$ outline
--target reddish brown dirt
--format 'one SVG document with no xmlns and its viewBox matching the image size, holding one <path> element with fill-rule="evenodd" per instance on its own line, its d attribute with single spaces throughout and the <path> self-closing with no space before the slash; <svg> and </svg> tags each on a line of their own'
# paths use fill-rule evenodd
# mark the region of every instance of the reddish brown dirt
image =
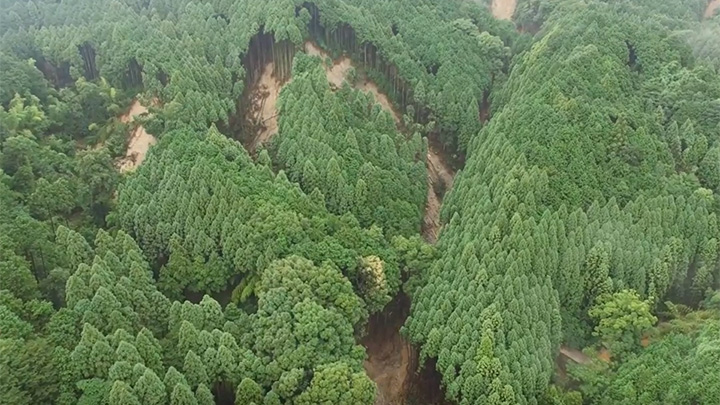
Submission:
<svg viewBox="0 0 720 405">
<path fill-rule="evenodd" d="M 493 0 L 492 2 L 491 9 L 494 16 L 498 19 L 511 20 L 515 10 L 516 6 L 517 0 Z"/>
<path fill-rule="evenodd" d="M 362 78 L 362 79 L 355 87 L 360 90 L 367 93 L 371 93 L 376 101 L 387 111 L 392 115 L 397 125 L 401 122 L 400 118 L 400 114 L 395 110 L 387 96 L 381 92 L 375 83 L 371 81 L 366 78 Z"/>
<path fill-rule="evenodd" d="M 265 66 L 261 75 L 253 84 L 250 93 L 250 107 L 247 111 L 246 118 L 257 130 L 256 134 L 247 146 L 251 153 L 271 139 L 277 132 L 278 124 L 277 102 L 281 89 L 290 81 L 283 83 L 273 75 L 274 65 L 271 61 Z M 351 60 L 345 56 L 333 61 L 332 66 L 325 66 L 328 80 L 334 88 L 340 88 L 345 79 L 347 72 L 352 66 Z M 393 108 L 388 98 L 378 90 L 377 85 L 364 78 L 356 87 L 362 91 L 372 93 L 377 101 L 381 106 L 392 114 L 396 122 L 400 123 L 400 116 Z M 324 58 L 328 57 L 327 53 L 312 42 L 308 41 L 304 46 L 306 53 Z"/>
<path fill-rule="evenodd" d="M 329 54 L 315 43 L 311 41 L 307 41 L 304 45 L 305 52 L 309 55 L 320 57 L 323 61 L 323 65 L 326 71 L 328 82 L 335 88 L 340 88 L 345 80 L 347 72 L 352 66 L 351 60 L 347 57 L 343 56 L 333 61 L 331 66 L 328 66 L 324 63 L 325 59 L 329 57 Z"/>
<path fill-rule="evenodd" d="M 277 133 L 278 124 L 277 101 L 281 90 L 284 84 L 279 81 L 273 74 L 274 68 L 274 63 L 270 62 L 264 68 L 262 73 L 253 85 L 250 94 L 250 108 L 248 109 L 246 118 L 252 123 L 257 130 L 255 137 L 251 140 L 248 146 L 248 150 L 251 154 L 261 145 L 270 140 L 273 135 Z"/>
<path fill-rule="evenodd" d="M 611 360 L 611 355 L 610 351 L 606 348 L 602 348 L 598 353 L 598 358 L 603 361 L 607 363 L 609 363 Z"/>
<path fill-rule="evenodd" d="M 436 363 L 436 359 L 431 358 L 426 360 L 420 372 L 414 375 L 409 390 L 409 397 L 405 404 L 432 405 L 450 405 L 451 403 L 445 399 L 445 393 L 441 383 L 442 379 L 441 375 L 437 370 Z"/>
<path fill-rule="evenodd" d="M 133 170 L 143 162 L 149 148 L 156 143 L 156 139 L 151 135 L 147 133 L 142 125 L 137 125 L 131 134 L 131 138 L 129 142 L 125 157 L 118 162 L 118 167 L 121 172 L 127 172 Z M 149 110 L 136 99 L 132 103 L 130 110 L 120 117 L 120 121 L 124 123 L 133 123 L 136 117 L 147 113 Z"/>
<path fill-rule="evenodd" d="M 710 1 L 705 11 L 704 15 L 704 19 L 708 19 L 713 17 L 714 16 L 716 11 L 720 8 L 720 0 L 713 0 L 711 1 Z"/>
<path fill-rule="evenodd" d="M 555 362 L 555 373 L 553 377 L 553 382 L 558 385 L 566 387 L 571 387 L 576 383 L 569 377 L 567 372 L 569 363 L 582 364 L 588 364 L 592 362 L 592 359 L 584 353 L 578 350 L 566 346 L 562 346 L 559 351 L 558 355 Z"/>
<path fill-rule="evenodd" d="M 641 340 L 641 346 L 644 348 L 648 347 L 650 345 L 651 341 L 649 336 L 643 336 Z"/>
</svg>

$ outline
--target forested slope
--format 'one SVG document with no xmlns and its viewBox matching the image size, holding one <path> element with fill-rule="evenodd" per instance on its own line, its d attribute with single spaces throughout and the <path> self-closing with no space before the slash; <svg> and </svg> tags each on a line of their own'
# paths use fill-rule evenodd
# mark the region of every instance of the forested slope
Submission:
<svg viewBox="0 0 720 405">
<path fill-rule="evenodd" d="M 370 314 L 381 310 L 399 291 L 403 277 L 428 266 L 434 252 L 418 238 L 426 194 L 425 135 L 442 136 L 447 147 L 454 150 L 460 131 L 466 141 L 479 126 L 477 100 L 490 91 L 493 75 L 505 68 L 507 53 L 501 40 L 477 29 L 478 22 L 509 39 L 513 31 L 494 22 L 485 10 L 467 5 L 451 13 L 459 5 L 401 4 L 300 3 L 275 1 L 269 4 L 250 2 L 186 3 L 182 2 L 122 3 L 19 3 L 2 4 L 2 138 L 4 238 L 2 330 L 3 403 L 372 403 L 377 389 L 363 372 L 364 349 L 357 345 Z M 296 79 L 281 96 L 279 136 L 253 160 L 236 140 L 249 136 L 236 121 L 243 116 L 245 87 L 270 60 L 280 80 Z M 308 39 L 334 52 L 348 51 L 367 77 L 377 80 L 409 117 L 400 134 L 392 118 L 363 93 L 344 88 L 332 93 L 315 58 L 293 58 Z M 139 167 L 122 177 L 117 171 L 129 147 L 125 134 L 140 124 L 159 140 Z M 463 54 L 463 43 L 496 53 L 472 52 L 477 61 L 464 82 L 449 70 Z M 117 118 L 135 95 L 151 112 L 130 125 Z M 422 29 L 432 25 L 449 39 L 430 54 L 423 45 L 433 34 Z M 411 19 L 395 18 L 401 8 L 415 16 Z M 468 11 L 475 22 L 457 19 Z"/>
<path fill-rule="evenodd" d="M 297 55 L 292 82 L 283 89 L 278 105 L 280 118 L 278 136 L 274 141 L 275 161 L 287 170 L 291 180 L 298 182 L 308 194 L 317 189 L 325 196 L 328 209 L 337 214 L 352 212 L 362 225 L 381 224 L 390 235 L 399 234 L 406 236 L 418 233 L 426 192 L 422 185 L 425 177 L 425 166 L 422 157 L 426 154 L 419 132 L 408 140 L 396 131 L 395 124 L 390 114 L 368 100 L 366 93 L 346 87 L 336 95 L 332 93 L 319 59 L 309 60 L 303 55 Z"/>
<path fill-rule="evenodd" d="M 494 108 L 499 111 L 469 146 L 467 162 L 442 210 L 449 224 L 440 239 L 442 257 L 431 269 L 427 283 L 414 298 L 413 312 L 406 327 L 412 339 L 422 344 L 422 356 L 436 357 L 449 397 L 459 401 L 496 401 L 534 403 L 553 372 L 552 359 L 561 340 L 584 344 L 595 322 L 585 314 L 607 294 L 629 288 L 654 304 L 669 298 L 695 304 L 717 283 L 718 233 L 713 181 L 714 159 L 707 154 L 718 135 L 717 105 L 713 93 L 719 77 L 688 58 L 689 48 L 663 29 L 662 19 L 641 22 L 623 10 L 623 4 L 575 3 L 544 27 L 542 35 L 529 51 L 516 57 L 511 75 L 503 90 L 493 94 Z M 693 88 L 703 90 L 691 98 L 681 97 Z"/>
<path fill-rule="evenodd" d="M 457 0 L 273 0 L 145 1 L 69 2 L 0 0 L 0 404 L 362 404 L 446 402 L 464 404 L 714 403 L 720 401 L 717 374 L 719 296 L 720 87 L 717 19 L 706 0 L 518 0 L 513 22 L 493 19 L 489 3 Z M 278 98 L 271 108 L 277 127 L 250 119 L 265 78 L 277 84 Z M 158 141 L 127 171 L 133 133 L 142 129 Z M 432 246 L 421 239 L 424 209 L 435 209 L 442 202 L 442 216 L 427 237 Z M 555 362 L 561 345 L 587 349 L 574 367 Z M 147 106 L 148 113 L 130 119 L 131 106 Z"/>
</svg>

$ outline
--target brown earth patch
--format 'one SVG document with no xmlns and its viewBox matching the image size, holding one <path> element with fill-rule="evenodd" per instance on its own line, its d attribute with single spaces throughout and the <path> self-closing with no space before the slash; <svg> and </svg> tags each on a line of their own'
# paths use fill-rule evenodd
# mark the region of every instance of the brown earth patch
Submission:
<svg viewBox="0 0 720 405">
<path fill-rule="evenodd" d="M 376 383 L 378 392 L 376 398 L 375 405 L 399 405 L 405 403 L 408 387 L 414 350 L 410 344 L 401 336 L 399 332 L 409 313 L 410 304 L 409 299 L 404 293 L 399 293 L 385 308 L 382 312 L 372 315 L 368 323 L 366 336 L 359 342 L 365 347 L 368 356 L 364 363 L 364 367 L 368 376 Z M 325 61 L 329 54 L 312 41 L 307 41 L 304 45 L 305 52 L 309 55 L 321 57 L 328 81 L 333 89 L 338 89 L 342 87 L 349 70 L 353 67 L 351 59 L 346 56 L 335 59 L 329 66 Z M 355 88 L 364 92 L 372 94 L 381 107 L 390 113 L 399 125 L 401 117 L 394 109 L 387 96 L 379 91 L 378 87 L 364 76 L 358 78 Z"/>
<path fill-rule="evenodd" d="M 258 147 L 270 140 L 273 135 L 277 133 L 278 125 L 277 101 L 281 90 L 284 84 L 274 76 L 274 62 L 269 62 L 264 67 L 262 73 L 253 84 L 249 95 L 250 105 L 246 113 L 246 118 L 257 131 L 248 146 L 248 153 L 254 153 Z"/>
<path fill-rule="evenodd" d="M 329 58 L 329 54 L 315 43 L 311 41 L 306 41 L 304 45 L 305 52 L 309 55 L 320 57 L 323 61 L 323 66 L 326 71 L 328 82 L 336 88 L 341 88 L 348 71 L 352 66 L 351 60 L 347 57 L 343 56 L 331 62 L 333 63 L 329 66 L 325 63 L 325 59 Z"/>
<path fill-rule="evenodd" d="M 127 172 L 134 169 L 141 164 L 144 160 L 150 147 L 156 143 L 156 139 L 151 135 L 147 133 L 142 125 L 135 125 L 134 130 L 132 131 L 125 157 L 118 162 L 118 167 L 121 172 Z M 124 114 L 120 117 L 120 122 L 133 124 L 135 122 L 135 118 L 148 113 L 148 109 L 141 104 L 139 100 L 134 99 L 129 111 Z"/>
<path fill-rule="evenodd" d="M 389 112 L 392 116 L 397 124 L 401 123 L 400 115 L 395 109 L 386 95 L 380 91 L 376 84 L 364 77 L 361 82 L 355 85 L 355 87 L 363 92 L 372 94 L 376 102 L 380 104 L 382 108 Z"/>
<path fill-rule="evenodd" d="M 611 359 L 611 355 L 610 351 L 606 348 L 603 347 L 598 353 L 598 358 L 603 361 L 607 363 L 610 363 Z"/>
<path fill-rule="evenodd" d="M 367 334 L 360 342 L 366 349 L 368 356 L 364 363 L 364 367 L 368 376 L 376 383 L 378 391 L 375 402 L 376 405 L 393 405 L 405 403 L 414 354 L 412 346 L 399 333 L 400 329 L 409 315 L 410 302 L 408 297 L 403 293 L 399 293 L 386 307 L 383 312 L 372 315 L 368 323 Z"/>
<path fill-rule="evenodd" d="M 498 19 L 511 20 L 515 10 L 516 6 L 517 0 L 493 0 L 491 7 L 492 14 Z"/>
<path fill-rule="evenodd" d="M 645 348 L 649 346 L 651 342 L 650 337 L 646 335 L 641 338 L 641 342 L 640 342 L 642 347 Z"/>
<path fill-rule="evenodd" d="M 446 192 L 452 187 L 455 173 L 452 170 L 445 162 L 449 161 L 441 147 L 434 142 L 428 142 L 427 164 L 428 174 L 427 180 L 428 194 L 423 223 L 423 234 L 426 240 L 431 243 L 436 243 L 441 228 L 440 213 L 443 198 Z"/>
<path fill-rule="evenodd" d="M 428 175 L 427 179 L 428 193 L 423 224 L 423 233 L 427 241 L 434 243 L 437 239 L 441 225 L 439 215 L 443 197 L 446 191 L 452 187 L 454 173 L 445 162 L 449 162 L 440 145 L 431 142 L 428 150 L 427 159 Z M 361 74 L 355 84 L 355 88 L 364 92 L 372 94 L 376 102 L 380 104 L 382 108 L 391 114 L 398 126 L 401 122 L 401 114 L 396 110 L 386 94 L 380 91 L 377 85 L 365 76 Z M 341 88 L 349 70 L 353 67 L 352 62 L 346 55 L 334 60 L 330 66 L 324 63 L 328 81 L 334 88 Z M 310 55 L 321 57 L 323 60 L 329 57 L 328 53 L 312 41 L 307 41 L 304 45 L 305 52 Z"/>
</svg>

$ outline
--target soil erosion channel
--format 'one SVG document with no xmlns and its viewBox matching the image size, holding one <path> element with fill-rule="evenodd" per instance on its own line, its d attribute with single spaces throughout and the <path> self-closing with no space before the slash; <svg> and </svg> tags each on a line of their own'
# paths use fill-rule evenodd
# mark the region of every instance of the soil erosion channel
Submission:
<svg viewBox="0 0 720 405">
<path fill-rule="evenodd" d="M 409 313 L 409 300 L 402 292 L 380 313 L 373 315 L 369 321 L 367 333 L 361 343 L 366 347 L 368 358 L 363 364 L 368 375 L 377 385 L 378 393 L 376 404 L 404 404 L 417 366 L 415 362 L 416 354 L 411 345 L 398 333 Z M 274 65 L 270 62 L 263 67 L 262 74 L 256 79 L 250 92 L 250 106 L 246 118 L 256 125 L 257 132 L 247 147 L 252 154 L 258 147 L 267 142 L 277 133 L 278 123 L 277 100 L 284 83 L 273 75 Z M 427 156 L 428 178 L 427 176 L 428 196 L 423 224 L 423 234 L 428 242 L 434 243 L 440 231 L 441 225 L 439 215 L 443 195 L 452 185 L 454 173 L 445 162 L 445 156 L 441 148 L 430 141 Z M 385 94 L 380 91 L 376 84 L 363 75 L 359 75 L 354 88 L 372 94 L 376 102 L 393 116 L 396 124 L 400 125 L 401 117 Z M 353 67 L 351 59 L 346 56 L 333 60 L 331 65 L 324 64 L 328 81 L 336 89 L 341 88 L 349 69 Z M 309 41 L 304 44 L 306 54 L 318 56 L 324 60 L 330 55 L 313 42 Z"/>
<path fill-rule="evenodd" d="M 428 193 L 424 218 L 423 229 L 423 235 L 428 242 L 432 243 L 436 242 L 441 228 L 440 211 L 444 194 L 452 187 L 455 173 L 452 170 L 446 163 L 448 160 L 442 148 L 431 140 L 428 144 L 427 163 L 428 176 L 427 181 Z"/>
</svg>

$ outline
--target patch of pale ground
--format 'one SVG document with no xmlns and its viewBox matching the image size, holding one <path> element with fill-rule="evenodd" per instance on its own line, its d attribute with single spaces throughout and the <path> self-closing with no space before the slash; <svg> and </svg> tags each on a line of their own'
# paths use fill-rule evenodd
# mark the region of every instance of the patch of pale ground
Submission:
<svg viewBox="0 0 720 405">
<path fill-rule="evenodd" d="M 492 14 L 498 19 L 511 20 L 515 10 L 516 6 L 517 0 L 493 0 L 491 8 Z"/>
<path fill-rule="evenodd" d="M 156 139 L 151 135 L 147 133 L 142 125 L 135 125 L 129 142 L 125 157 L 118 162 L 118 167 L 121 172 L 126 172 L 134 169 L 141 164 L 144 160 L 150 147 L 156 143 Z M 130 110 L 120 117 L 120 122 L 133 124 L 136 117 L 147 113 L 148 109 L 139 102 L 136 98 L 132 104 Z"/>
</svg>

